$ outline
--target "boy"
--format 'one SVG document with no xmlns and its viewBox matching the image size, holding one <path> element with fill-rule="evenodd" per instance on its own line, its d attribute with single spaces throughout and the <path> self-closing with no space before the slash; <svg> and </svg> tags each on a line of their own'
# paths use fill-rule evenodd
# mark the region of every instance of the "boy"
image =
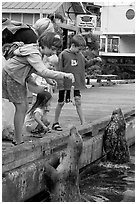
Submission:
<svg viewBox="0 0 137 204">
<path fill-rule="evenodd" d="M 58 69 L 63 72 L 68 73 L 73 73 L 75 80 L 74 85 L 73 83 L 74 91 L 74 97 L 76 109 L 80 120 L 81 125 L 85 123 L 85 120 L 81 106 L 81 95 L 80 90 L 81 90 L 86 87 L 85 86 L 85 67 L 90 66 L 92 65 L 95 60 L 99 60 L 97 58 L 87 61 L 83 55 L 80 51 L 86 46 L 86 42 L 82 35 L 74 35 L 71 41 L 71 46 L 69 49 L 65 49 L 60 55 L 59 58 L 59 64 Z M 68 79 L 65 79 L 63 83 L 62 84 L 59 80 L 58 83 L 59 95 L 58 99 L 58 103 L 55 111 L 55 115 L 54 122 L 52 128 L 54 130 L 58 131 L 62 131 L 62 129 L 60 125 L 59 124 L 59 118 L 60 114 L 65 102 L 63 101 L 69 102 L 70 100 L 70 91 L 72 86 L 72 82 Z"/>
<path fill-rule="evenodd" d="M 28 79 L 31 75 L 33 73 L 35 73 L 40 76 L 46 79 L 48 78 L 55 79 L 64 79 L 64 77 L 67 77 L 73 81 L 74 79 L 73 75 L 70 73 L 64 73 L 51 70 L 50 71 L 46 65 L 45 66 L 42 60 L 42 56 L 45 55 L 49 56 L 56 53 L 56 50 L 60 49 L 62 45 L 61 41 L 60 36 L 55 33 L 51 32 L 48 33 L 43 33 L 38 40 L 38 44 L 32 44 L 24 45 L 20 47 L 14 51 L 14 56 L 6 61 L 6 65 L 3 67 L 2 74 L 2 97 L 7 99 L 14 104 L 15 108 L 14 122 L 15 134 L 15 139 L 14 144 L 17 145 L 22 143 L 22 132 L 24 121 L 25 115 L 28 107 L 27 98 L 27 90 L 26 86 Z M 52 84 L 52 79 L 51 82 Z"/>
</svg>

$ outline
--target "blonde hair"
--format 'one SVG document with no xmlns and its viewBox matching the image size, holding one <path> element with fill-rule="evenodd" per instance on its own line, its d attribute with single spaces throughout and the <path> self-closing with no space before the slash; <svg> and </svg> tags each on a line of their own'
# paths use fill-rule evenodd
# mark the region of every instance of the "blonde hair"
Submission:
<svg viewBox="0 0 137 204">
<path fill-rule="evenodd" d="M 38 35 L 39 36 L 44 33 L 47 32 L 54 32 L 54 28 L 53 24 L 49 18 L 42 18 L 38 20 L 37 20 L 33 26 L 33 27 L 37 33 Z"/>
</svg>

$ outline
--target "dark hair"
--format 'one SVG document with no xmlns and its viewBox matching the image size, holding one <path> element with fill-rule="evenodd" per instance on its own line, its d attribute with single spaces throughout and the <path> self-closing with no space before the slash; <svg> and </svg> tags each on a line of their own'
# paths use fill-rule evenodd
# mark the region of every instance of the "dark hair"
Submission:
<svg viewBox="0 0 137 204">
<path fill-rule="evenodd" d="M 59 35 L 53 32 L 44 32 L 46 33 L 42 33 L 42 34 L 39 38 L 38 40 L 39 46 L 43 48 L 45 46 L 49 48 L 49 49 L 53 47 L 57 49 L 61 49 L 62 47 L 62 41 Z"/>
<path fill-rule="evenodd" d="M 61 14 L 57 13 L 55 14 L 49 14 L 48 17 L 52 22 L 55 22 L 55 19 L 60 19 L 62 23 L 65 21 L 65 20 Z"/>
<path fill-rule="evenodd" d="M 83 36 L 79 34 L 75 35 L 74 35 L 71 40 L 71 44 L 75 44 L 74 45 L 79 47 L 80 46 L 86 46 L 86 42 Z"/>
<path fill-rule="evenodd" d="M 35 102 L 31 108 L 27 113 L 28 113 L 32 112 L 32 114 L 37 107 L 41 107 L 45 106 L 45 105 L 52 97 L 52 96 L 48 91 L 44 91 L 42 92 L 37 94 L 36 102 Z"/>
</svg>

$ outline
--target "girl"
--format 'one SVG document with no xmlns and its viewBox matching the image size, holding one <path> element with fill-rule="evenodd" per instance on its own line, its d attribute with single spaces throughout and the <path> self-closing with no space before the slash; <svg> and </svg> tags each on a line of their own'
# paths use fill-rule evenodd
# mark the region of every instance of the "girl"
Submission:
<svg viewBox="0 0 137 204">
<path fill-rule="evenodd" d="M 49 122 L 47 119 L 47 114 L 49 111 L 49 109 L 52 97 L 50 93 L 46 91 L 44 91 L 42 92 L 37 94 L 37 96 L 36 101 L 28 112 L 26 116 L 25 121 L 26 130 L 32 133 L 42 133 L 46 132 L 50 130 L 48 126 L 49 126 L 50 123 Z"/>
<path fill-rule="evenodd" d="M 32 44 L 24 45 L 20 47 L 14 51 L 14 56 L 6 61 L 6 65 L 3 67 L 2 74 L 2 97 L 9 100 L 9 101 L 13 103 L 15 107 L 14 122 L 14 133 L 15 131 L 14 140 L 15 140 L 14 144 L 17 145 L 22 143 L 23 142 L 22 133 L 24 122 L 25 116 L 28 108 L 27 95 L 27 83 L 32 73 L 35 73 L 40 76 L 46 79 L 50 77 L 51 83 L 51 85 L 55 85 L 52 83 L 52 79 L 56 79 L 54 80 L 60 79 L 64 80 L 64 77 L 71 79 L 73 83 L 74 82 L 74 78 L 73 74 L 57 71 L 49 70 L 47 65 L 44 64 L 42 58 L 43 55 L 49 56 L 55 54 L 57 50 L 61 48 L 62 44 L 62 42 L 60 38 L 60 36 L 55 33 L 51 32 L 47 32 L 40 36 L 38 40 L 38 44 Z"/>
</svg>

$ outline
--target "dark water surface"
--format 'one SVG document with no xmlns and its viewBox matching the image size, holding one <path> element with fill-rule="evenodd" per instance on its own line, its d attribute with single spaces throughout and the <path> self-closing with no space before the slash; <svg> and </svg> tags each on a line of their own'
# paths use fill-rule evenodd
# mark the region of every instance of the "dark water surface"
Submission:
<svg viewBox="0 0 137 204">
<path fill-rule="evenodd" d="M 99 164 L 95 165 L 94 165 L 90 168 L 89 169 L 82 172 L 80 183 L 80 188 L 82 196 L 88 201 L 91 202 L 135 202 L 135 146 L 130 147 L 130 162 L 126 164 L 120 164 L 122 165 L 117 164 L 113 164 L 109 162 L 100 162 Z"/>
<path fill-rule="evenodd" d="M 125 164 L 120 165 L 118 164 L 113 164 L 109 162 L 100 162 L 97 164 L 91 165 L 83 171 L 80 174 L 80 189 L 82 197 L 84 201 L 91 202 L 135 202 L 135 146 L 131 146 L 133 147 L 130 147 L 130 162 Z M 28 200 L 25 202 L 50 202 L 50 194 L 44 191 L 39 194 Z"/>
</svg>

